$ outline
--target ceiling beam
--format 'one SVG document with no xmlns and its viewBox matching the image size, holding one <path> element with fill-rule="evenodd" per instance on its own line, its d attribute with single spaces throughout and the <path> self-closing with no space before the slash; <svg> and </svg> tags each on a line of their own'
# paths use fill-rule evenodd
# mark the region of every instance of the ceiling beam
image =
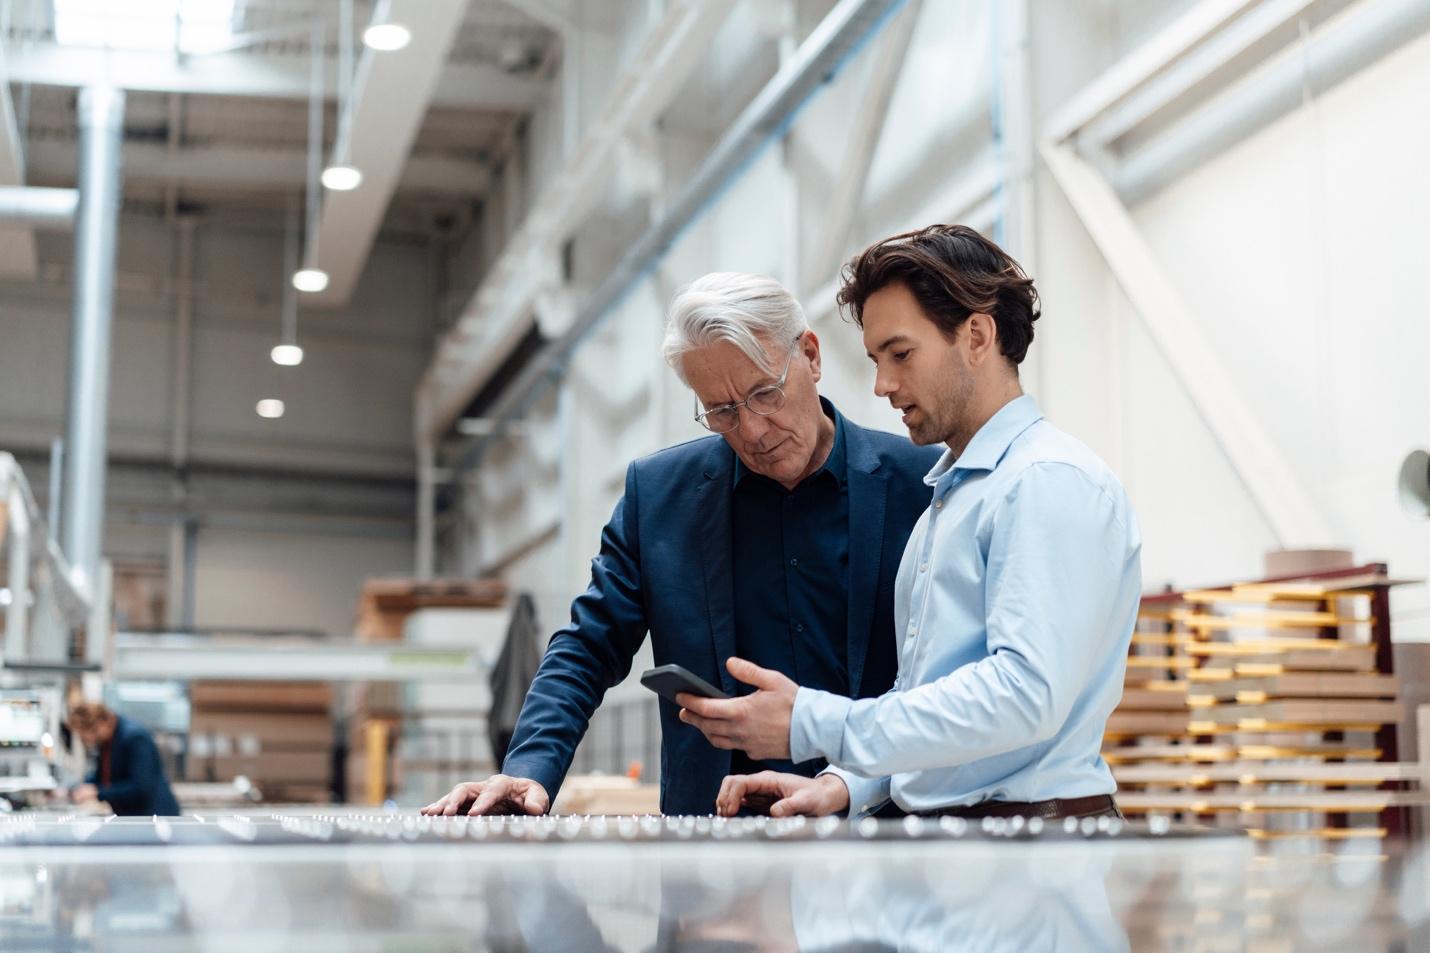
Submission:
<svg viewBox="0 0 1430 953">
<path fill-rule="evenodd" d="M 266 56 L 249 52 L 231 52 L 177 59 L 170 54 L 66 47 L 55 44 L 42 44 L 25 48 L 10 48 L 6 54 L 9 82 L 77 88 L 103 82 L 133 91 L 306 100 L 310 89 L 309 63 L 305 56 Z M 449 64 L 441 68 L 429 104 L 451 108 L 525 113 L 533 110 L 545 92 L 546 82 L 534 77 L 513 75 L 488 64 Z M 337 62 L 329 57 L 325 87 L 329 99 L 336 94 Z"/>
<path fill-rule="evenodd" d="M 325 192 L 318 221 L 316 265 L 330 276 L 327 290 L 304 297 L 304 303 L 322 307 L 340 307 L 348 302 L 357 283 L 408 158 L 412 146 L 436 90 L 450 48 L 466 13 L 469 0 L 390 0 L 389 16 L 412 31 L 412 42 L 402 50 L 389 52 L 364 51 L 358 64 L 348 103 L 340 123 L 346 123 L 351 161 L 363 174 L 362 186 L 350 192 Z"/>
<path fill-rule="evenodd" d="M 257 191 L 302 189 L 306 174 L 306 153 L 299 149 L 260 149 L 249 147 L 185 147 L 171 153 L 164 143 L 129 143 L 124 147 L 124 173 L 127 182 L 172 182 L 181 186 L 223 187 L 238 191 Z M 446 156 L 415 155 L 409 158 L 395 186 L 398 193 L 425 193 L 477 198 L 488 193 L 492 173 L 483 162 Z M 52 184 L 73 182 L 76 167 L 77 145 L 70 141 L 36 140 L 29 145 L 30 178 L 37 183 Z"/>
</svg>

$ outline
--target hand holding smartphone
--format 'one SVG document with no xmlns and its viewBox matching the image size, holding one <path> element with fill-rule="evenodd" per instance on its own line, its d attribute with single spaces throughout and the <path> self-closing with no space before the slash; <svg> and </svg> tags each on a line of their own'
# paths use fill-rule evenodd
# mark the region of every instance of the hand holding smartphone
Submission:
<svg viewBox="0 0 1430 953">
<path fill-rule="evenodd" d="M 730 696 L 677 664 L 667 664 L 645 671 L 641 677 L 641 684 L 675 704 L 680 704 L 675 700 L 678 693 L 687 693 L 707 698 L 728 699 Z"/>
</svg>

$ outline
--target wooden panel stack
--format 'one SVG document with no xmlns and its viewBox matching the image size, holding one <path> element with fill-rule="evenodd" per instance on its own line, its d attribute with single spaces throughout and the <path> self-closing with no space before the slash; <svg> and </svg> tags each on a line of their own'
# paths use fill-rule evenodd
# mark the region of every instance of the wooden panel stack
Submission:
<svg viewBox="0 0 1430 953">
<path fill-rule="evenodd" d="M 444 579 L 424 580 L 401 578 L 368 579 L 360 596 L 356 633 L 360 642 L 402 641 L 408 616 L 418 608 L 497 608 L 506 604 L 508 592 L 506 584 L 499 580 Z"/>
<path fill-rule="evenodd" d="M 192 683 L 189 750 L 185 768 L 185 781 L 227 782 L 239 775 L 247 776 L 269 802 L 302 803 L 326 803 L 331 799 L 334 733 L 331 684 L 315 682 L 247 682 L 199 681 Z"/>
<path fill-rule="evenodd" d="M 406 641 L 413 614 L 421 610 L 441 609 L 456 610 L 493 609 L 507 605 L 508 587 L 501 580 L 381 578 L 366 581 L 359 602 L 356 631 L 358 641 L 366 643 Z M 411 687 L 395 682 L 372 682 L 355 685 L 348 728 L 347 789 L 349 801 L 374 801 L 373 787 L 385 787 L 384 798 L 401 778 L 400 766 L 390 763 L 403 733 L 404 717 L 410 710 Z M 384 738 L 381 771 L 373 772 L 373 738 Z M 379 733 L 369 729 L 375 722 L 384 726 Z M 374 785 L 374 777 L 386 778 L 384 784 Z M 485 686 L 466 686 L 467 691 L 477 687 L 484 691 Z"/>
<path fill-rule="evenodd" d="M 1119 782 L 1119 803 L 1128 814 L 1159 813 L 1247 828 L 1260 838 L 1312 834 L 1328 837 L 1384 836 L 1401 828 L 1404 806 L 1423 802 L 1421 791 L 1403 789 L 1424 779 L 1421 766 L 1397 764 L 1397 728 L 1403 715 L 1392 665 L 1388 604 L 1389 577 L 1383 564 L 1288 580 L 1263 581 L 1145 597 L 1133 640 L 1122 703 L 1109 719 L 1104 754 Z"/>
</svg>

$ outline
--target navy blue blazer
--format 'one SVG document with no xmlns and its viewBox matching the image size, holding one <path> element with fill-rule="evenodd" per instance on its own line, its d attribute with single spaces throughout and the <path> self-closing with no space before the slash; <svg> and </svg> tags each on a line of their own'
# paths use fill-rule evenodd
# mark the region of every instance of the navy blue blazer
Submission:
<svg viewBox="0 0 1430 953">
<path fill-rule="evenodd" d="M 152 735 L 141 725 L 123 716 L 117 716 L 117 725 L 110 743 L 110 784 L 100 784 L 99 768 L 87 778 L 87 782 L 98 786 L 98 799 L 109 804 L 117 816 L 177 816 L 181 812 L 164 773 L 161 757 Z"/>
<path fill-rule="evenodd" d="M 737 685 L 723 663 L 735 653 L 732 539 L 733 452 L 723 438 L 713 435 L 667 449 L 633 462 L 627 469 L 625 491 L 604 531 L 588 589 L 572 603 L 570 624 L 554 634 L 527 695 L 503 767 L 503 774 L 537 780 L 554 799 L 591 717 L 607 690 L 627 677 L 635 654 L 649 631 L 656 665 L 676 663 L 734 695 Z M 905 438 L 859 427 L 845 419 L 850 535 L 847 659 L 850 697 L 876 697 L 891 688 L 897 669 L 893 600 L 895 576 L 911 529 L 932 498 L 922 479 L 939 457 L 939 449 L 917 447 Z M 661 699 L 661 810 L 668 814 L 709 814 L 731 763 L 730 752 L 713 747 L 698 730 L 678 720 L 678 706 Z"/>
</svg>

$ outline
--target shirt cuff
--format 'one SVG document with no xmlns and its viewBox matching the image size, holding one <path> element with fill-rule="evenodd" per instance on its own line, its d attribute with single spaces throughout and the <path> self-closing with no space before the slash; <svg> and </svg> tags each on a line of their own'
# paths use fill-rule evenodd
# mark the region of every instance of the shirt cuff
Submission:
<svg viewBox="0 0 1430 953">
<path fill-rule="evenodd" d="M 849 793 L 849 804 L 848 817 L 852 820 L 874 812 L 891 799 L 891 779 L 888 775 L 880 778 L 863 778 L 837 767 L 829 767 L 819 774 L 833 774 L 842 780 Z"/>
<path fill-rule="evenodd" d="M 845 720 L 852 702 L 849 698 L 822 691 L 799 687 L 791 714 L 790 731 L 790 758 L 796 764 L 820 758 L 834 763 L 841 751 Z"/>
</svg>

